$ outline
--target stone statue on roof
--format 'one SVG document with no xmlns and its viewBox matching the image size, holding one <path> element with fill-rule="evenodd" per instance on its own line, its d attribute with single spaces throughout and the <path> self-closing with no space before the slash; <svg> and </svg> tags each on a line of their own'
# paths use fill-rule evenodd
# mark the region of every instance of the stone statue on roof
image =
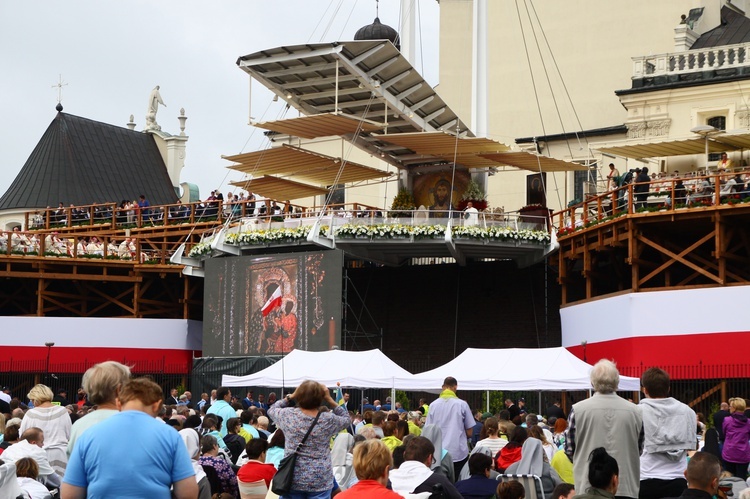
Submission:
<svg viewBox="0 0 750 499">
<path fill-rule="evenodd" d="M 146 117 L 146 123 L 145 130 L 161 130 L 161 128 L 156 121 L 156 116 L 159 104 L 165 107 L 167 106 L 163 101 L 159 91 L 160 87 L 158 85 L 150 92 L 148 107 Z"/>
</svg>

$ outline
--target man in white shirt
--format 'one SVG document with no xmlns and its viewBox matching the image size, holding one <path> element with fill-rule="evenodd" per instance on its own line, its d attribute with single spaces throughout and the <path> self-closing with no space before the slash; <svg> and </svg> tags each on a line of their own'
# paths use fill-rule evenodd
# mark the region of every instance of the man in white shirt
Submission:
<svg viewBox="0 0 750 499">
<path fill-rule="evenodd" d="M 8 463 L 14 463 L 18 460 L 27 457 L 35 460 L 39 468 L 39 478 L 44 484 L 54 488 L 61 486 L 61 477 L 55 473 L 47 458 L 47 453 L 43 450 L 44 438 L 44 434 L 42 430 L 36 427 L 32 427 L 24 431 L 19 442 L 8 447 L 2 454 L 2 460 Z"/>
<path fill-rule="evenodd" d="M 464 209 L 465 226 L 474 226 L 478 225 L 478 210 L 474 207 L 472 202 L 469 201 L 465 210 Z"/>
<path fill-rule="evenodd" d="M 459 476 L 462 468 L 468 458 L 469 449 L 467 439 L 471 436 L 475 421 L 471 410 L 466 402 L 458 398 L 456 394 L 457 388 L 457 380 L 453 377 L 448 377 L 444 379 L 443 389 L 439 398 L 430 404 L 426 424 L 434 424 L 441 428 L 443 448 L 447 450 L 452 456 L 454 463 L 455 476 Z"/>
</svg>

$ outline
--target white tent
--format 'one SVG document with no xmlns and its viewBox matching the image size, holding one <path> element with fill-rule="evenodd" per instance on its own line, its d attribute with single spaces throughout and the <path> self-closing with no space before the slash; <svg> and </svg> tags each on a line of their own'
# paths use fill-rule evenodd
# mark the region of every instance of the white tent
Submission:
<svg viewBox="0 0 750 499">
<path fill-rule="evenodd" d="M 459 390 L 509 390 L 513 391 L 528 390 L 538 391 L 587 390 L 591 388 L 589 373 L 592 366 L 581 360 L 563 347 L 527 349 L 516 348 L 504 349 L 482 349 L 468 348 L 452 361 L 435 369 L 414 375 L 409 378 L 401 378 L 395 381 L 396 387 L 403 390 L 435 390 L 441 387 L 445 378 L 451 376 L 457 379 Z M 638 378 L 620 376 L 619 390 L 636 391 L 640 390 L 640 382 Z"/>
<path fill-rule="evenodd" d="M 373 350 L 357 352 L 338 350 L 319 352 L 293 350 L 281 360 L 257 373 L 244 376 L 222 375 L 222 385 L 232 387 L 258 386 L 273 387 L 295 387 L 309 379 L 320 382 L 333 389 L 338 382 L 342 387 L 355 388 L 394 388 L 394 379 L 410 379 L 412 375 L 392 361 L 379 350 Z"/>
</svg>

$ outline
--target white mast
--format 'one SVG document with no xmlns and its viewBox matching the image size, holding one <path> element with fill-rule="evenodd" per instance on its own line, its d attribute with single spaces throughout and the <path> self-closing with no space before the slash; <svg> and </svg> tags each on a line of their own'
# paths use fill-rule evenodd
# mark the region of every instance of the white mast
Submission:
<svg viewBox="0 0 750 499">
<path fill-rule="evenodd" d="M 472 90 L 472 130 L 477 137 L 486 137 L 488 130 L 487 110 L 488 106 L 487 77 L 487 38 L 488 0 L 473 0 L 473 41 Z"/>
</svg>

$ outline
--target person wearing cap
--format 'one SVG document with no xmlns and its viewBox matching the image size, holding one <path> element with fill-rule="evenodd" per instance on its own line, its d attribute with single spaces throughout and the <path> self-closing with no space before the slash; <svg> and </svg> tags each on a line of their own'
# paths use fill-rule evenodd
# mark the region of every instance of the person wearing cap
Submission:
<svg viewBox="0 0 750 499">
<path fill-rule="evenodd" d="M 57 390 L 57 394 L 52 400 L 53 405 L 59 405 L 65 407 L 70 404 L 67 398 L 67 391 L 64 387 Z"/>
<path fill-rule="evenodd" d="M 430 404 L 426 424 L 435 424 L 442 430 L 443 446 L 451 455 L 453 459 L 455 476 L 459 476 L 461 470 L 468 458 L 469 451 L 467 437 L 471 437 L 475 421 L 472 413 L 467 403 L 456 396 L 458 382 L 455 378 L 450 376 L 445 378 L 439 398 Z"/>
<path fill-rule="evenodd" d="M 519 415 L 524 415 L 528 412 L 525 408 L 525 398 L 519 398 L 518 401 Z"/>
</svg>

